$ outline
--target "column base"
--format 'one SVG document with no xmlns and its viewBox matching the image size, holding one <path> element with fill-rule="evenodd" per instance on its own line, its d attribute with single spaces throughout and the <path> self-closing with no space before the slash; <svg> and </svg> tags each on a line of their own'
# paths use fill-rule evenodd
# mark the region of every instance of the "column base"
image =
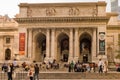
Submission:
<svg viewBox="0 0 120 80">
<path fill-rule="evenodd" d="M 68 62 L 74 61 L 74 58 L 73 57 L 69 57 Z"/>
<path fill-rule="evenodd" d="M 78 60 L 79 57 L 74 57 L 74 61 L 77 62 L 78 62 L 79 58 Z"/>
<path fill-rule="evenodd" d="M 45 57 L 44 62 L 47 63 L 48 63 L 50 58 L 49 57 Z"/>
</svg>

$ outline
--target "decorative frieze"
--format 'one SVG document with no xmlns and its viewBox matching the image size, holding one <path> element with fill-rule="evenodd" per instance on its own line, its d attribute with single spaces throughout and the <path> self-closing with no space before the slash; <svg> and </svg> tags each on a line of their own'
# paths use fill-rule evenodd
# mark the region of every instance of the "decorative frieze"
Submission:
<svg viewBox="0 0 120 80">
<path fill-rule="evenodd" d="M 94 17 L 98 15 L 98 11 L 97 6 L 93 8 L 93 11 L 92 16 Z"/>
<path fill-rule="evenodd" d="M 73 16 L 77 16 L 81 17 L 86 16 L 92 17 L 102 15 L 102 16 L 106 16 L 106 14 L 104 10 L 105 10 L 105 7 L 102 7 L 102 8 L 96 3 L 97 4 L 93 3 L 89 4 L 85 3 L 79 3 L 73 4 L 75 3 L 71 4 L 70 3 L 64 4 L 65 3 L 61 4 L 56 4 L 58 5 L 54 4 L 49 4 L 45 5 L 41 4 L 37 5 L 37 4 L 35 5 L 34 3 L 34 7 L 32 4 L 26 4 L 26 7 L 24 4 L 24 8 L 22 4 L 22 6 L 20 6 L 21 13 L 20 14 L 21 16 L 19 17 L 50 17 L 48 16 L 54 17 L 52 16 L 58 17 Z M 106 5 L 101 5 L 104 6 Z"/>
</svg>

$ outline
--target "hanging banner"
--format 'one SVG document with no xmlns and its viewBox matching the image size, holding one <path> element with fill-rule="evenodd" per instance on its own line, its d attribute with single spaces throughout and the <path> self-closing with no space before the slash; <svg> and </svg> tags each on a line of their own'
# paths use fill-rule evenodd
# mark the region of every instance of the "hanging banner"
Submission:
<svg viewBox="0 0 120 80">
<path fill-rule="evenodd" d="M 104 55 L 105 53 L 105 32 L 99 32 L 99 54 L 100 54 Z"/>
<path fill-rule="evenodd" d="M 19 53 L 20 55 L 24 55 L 25 53 L 25 33 L 20 33 L 19 36 Z"/>
</svg>

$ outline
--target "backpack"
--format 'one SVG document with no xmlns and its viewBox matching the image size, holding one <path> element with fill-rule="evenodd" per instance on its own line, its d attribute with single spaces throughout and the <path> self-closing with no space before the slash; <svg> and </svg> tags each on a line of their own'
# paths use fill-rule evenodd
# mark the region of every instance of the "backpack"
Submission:
<svg viewBox="0 0 120 80">
<path fill-rule="evenodd" d="M 32 75 L 32 71 L 30 71 L 29 74 L 30 77 Z"/>
<path fill-rule="evenodd" d="M 6 65 L 4 68 L 4 72 L 8 72 L 8 67 Z"/>
</svg>

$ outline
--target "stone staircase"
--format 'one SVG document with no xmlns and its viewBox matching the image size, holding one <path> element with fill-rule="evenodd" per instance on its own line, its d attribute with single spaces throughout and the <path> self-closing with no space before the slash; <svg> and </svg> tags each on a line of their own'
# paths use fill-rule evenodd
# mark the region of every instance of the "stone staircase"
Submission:
<svg viewBox="0 0 120 80">
<path fill-rule="evenodd" d="M 114 72 L 116 73 L 108 73 L 106 74 L 102 73 L 104 74 L 94 73 L 89 73 L 83 72 L 85 73 L 79 72 L 70 72 L 72 73 L 64 72 L 40 72 L 39 77 L 41 79 L 120 79 L 120 73 Z M 16 76 L 17 77 L 12 80 L 26 80 L 28 78 L 27 73 L 17 73 Z M 3 80 L 7 79 L 7 74 L 5 73 L 0 73 L 0 80 Z"/>
<path fill-rule="evenodd" d="M 75 72 L 71 73 L 41 73 L 40 75 L 40 79 L 120 79 L 120 75 L 119 77 L 120 73 L 111 73 L 105 74 L 91 73 L 78 73 L 80 72 L 76 73 L 78 72 L 74 73 Z"/>
</svg>

